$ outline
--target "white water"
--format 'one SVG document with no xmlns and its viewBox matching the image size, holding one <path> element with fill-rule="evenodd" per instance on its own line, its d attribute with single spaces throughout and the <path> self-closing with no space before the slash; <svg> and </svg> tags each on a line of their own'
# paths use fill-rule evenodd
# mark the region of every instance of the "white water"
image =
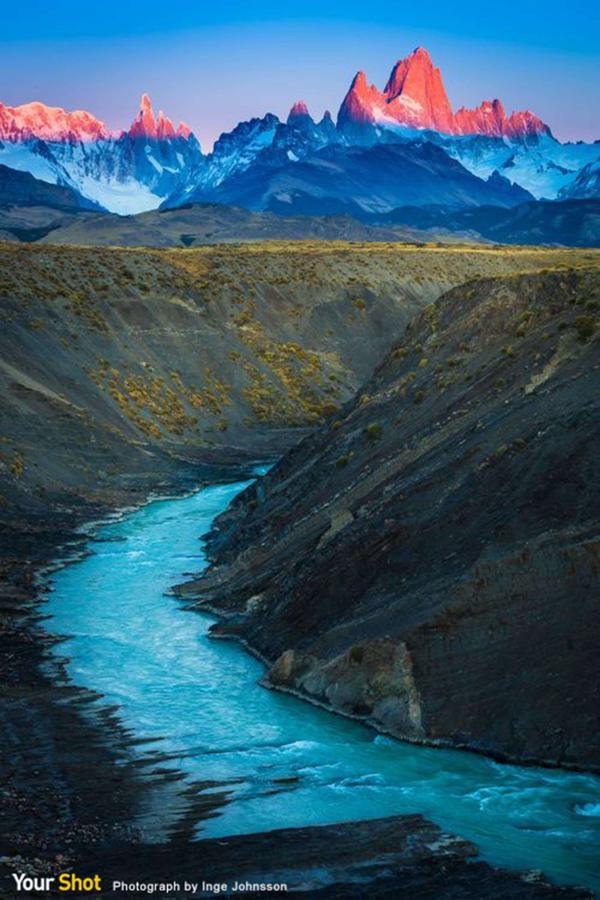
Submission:
<svg viewBox="0 0 600 900">
<path fill-rule="evenodd" d="M 206 638 L 212 617 L 187 611 L 166 591 L 189 571 L 199 572 L 205 563 L 199 538 L 245 484 L 212 486 L 184 499 L 153 502 L 116 523 L 102 527 L 88 557 L 59 571 L 54 578 L 55 590 L 48 598 L 51 631 L 73 636 L 55 649 L 58 656 L 69 657 L 67 670 L 74 683 L 102 692 L 105 702 L 119 705 L 122 722 L 139 738 L 162 738 L 154 747 L 177 755 L 173 763 L 191 780 L 242 780 L 229 787 L 233 799 L 202 825 L 200 836 L 216 836 L 406 813 L 421 813 L 446 829 L 473 841 L 489 862 L 517 869 L 539 868 L 559 883 L 588 885 L 600 891 L 600 779 L 586 774 L 503 765 L 470 753 L 423 748 L 399 743 L 296 699 L 257 686 L 264 667 L 238 645 Z"/>
</svg>

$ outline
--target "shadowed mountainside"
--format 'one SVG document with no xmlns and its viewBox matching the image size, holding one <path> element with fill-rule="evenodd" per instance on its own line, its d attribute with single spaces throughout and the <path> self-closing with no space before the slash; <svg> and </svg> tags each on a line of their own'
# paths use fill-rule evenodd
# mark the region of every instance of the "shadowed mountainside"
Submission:
<svg viewBox="0 0 600 900">
<path fill-rule="evenodd" d="M 91 215 L 97 214 L 99 208 L 92 202 L 86 199 L 71 188 L 45 182 L 26 172 L 22 172 L 0 164 L 0 239 L 35 241 L 46 235 L 52 230 L 77 220 L 81 223 Z"/>
<path fill-rule="evenodd" d="M 437 230 L 440 237 L 444 228 L 451 233 L 459 232 L 474 234 L 493 242 L 513 244 L 525 243 L 590 247 L 600 247 L 600 198 L 591 198 L 582 200 L 548 201 L 534 201 L 507 209 L 496 206 L 484 206 L 458 211 L 440 207 L 406 207 L 397 209 L 383 216 L 369 217 L 374 222 L 378 222 L 382 226 Z"/>
<path fill-rule="evenodd" d="M 487 204 L 511 206 L 533 198 L 530 192 L 500 176 L 484 180 L 474 175 L 459 162 L 434 143 L 424 142 L 381 144 L 368 147 L 331 144 L 309 153 L 298 162 L 272 151 L 267 157 L 258 156 L 254 164 L 225 178 L 214 188 L 199 187 L 183 196 L 177 193 L 164 202 L 165 207 L 178 205 L 182 200 L 215 201 L 256 210 L 269 210 L 286 214 L 318 215 L 343 211 L 359 216 L 366 212 L 384 212 L 401 205 L 439 203 L 457 208 Z"/>
<path fill-rule="evenodd" d="M 348 216 L 294 217 L 269 213 L 253 213 L 245 209 L 209 203 L 188 203 L 178 208 L 124 216 L 105 212 L 70 188 L 44 182 L 30 174 L 0 164 L 0 239 L 67 244 L 169 247 L 188 247 L 196 245 L 257 240 L 342 240 L 409 241 L 424 237 L 416 229 L 369 226 Z"/>
<path fill-rule="evenodd" d="M 124 216 L 91 210 L 93 205 L 71 189 L 43 182 L 26 173 L 0 166 L 0 238 L 30 242 L 100 246 L 188 247 L 209 244 L 272 240 L 322 240 L 408 242 L 426 243 L 436 238 L 453 244 L 463 240 L 515 244 L 540 244 L 593 247 L 600 244 L 600 201 L 596 199 L 572 199 L 561 202 L 535 201 L 508 208 L 488 205 L 463 209 L 443 206 L 403 206 L 386 213 L 368 213 L 349 202 L 320 207 L 316 216 L 311 197 L 305 203 L 298 195 L 294 201 L 295 216 L 289 203 L 281 201 L 268 212 L 252 212 L 244 208 L 213 203 L 187 203 L 179 207 Z"/>
<path fill-rule="evenodd" d="M 98 209 L 97 205 L 83 197 L 71 188 L 45 182 L 36 178 L 28 172 L 22 172 L 0 164 L 0 202 L 1 206 L 13 205 L 25 207 L 47 206 L 66 211 L 72 211 L 84 209 Z"/>
<path fill-rule="evenodd" d="M 224 622 L 213 627 L 214 636 L 240 638 L 271 662 L 268 684 L 300 694 L 412 741 L 464 747 L 515 760 L 600 768 L 598 732 L 597 515 L 599 490 L 595 460 L 597 450 L 600 276 L 596 267 L 478 280 L 451 290 L 412 321 L 401 340 L 343 412 L 291 450 L 271 472 L 241 495 L 217 521 L 209 546 L 214 564 L 202 581 L 180 586 L 179 595 L 222 614 Z"/>
</svg>

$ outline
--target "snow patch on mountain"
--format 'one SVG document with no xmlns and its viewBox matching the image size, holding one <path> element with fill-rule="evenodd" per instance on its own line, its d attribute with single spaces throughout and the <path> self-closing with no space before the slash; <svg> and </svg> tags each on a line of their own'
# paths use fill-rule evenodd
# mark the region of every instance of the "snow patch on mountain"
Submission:
<svg viewBox="0 0 600 900">
<path fill-rule="evenodd" d="M 30 144 L 16 143 L 5 143 L 0 140 L 0 163 L 20 171 L 28 172 L 38 179 L 53 184 L 67 184 L 71 187 L 73 186 L 65 171 L 63 178 L 59 178 L 59 173 L 56 166 L 52 165 L 48 159 L 35 153 Z"/>
<path fill-rule="evenodd" d="M 144 94 L 139 112 L 129 130 L 118 134 L 109 132 L 103 124 L 87 113 L 70 113 L 38 103 L 13 108 L 0 105 L 0 161 L 12 168 L 28 172 L 47 182 L 68 186 L 112 212 L 123 214 L 133 214 L 155 208 L 195 171 L 202 158 L 200 146 L 188 127 L 182 122 L 176 130 L 171 121 L 161 112 L 155 117 L 148 97 Z"/>
<path fill-rule="evenodd" d="M 92 176 L 85 176 L 80 183 L 79 191 L 86 197 L 95 201 L 105 209 L 120 215 L 131 215 L 156 209 L 165 198 L 153 192 L 149 188 L 133 178 L 122 179 L 114 178 L 97 179 Z"/>
<path fill-rule="evenodd" d="M 554 199 L 574 182 L 582 168 L 599 155 L 598 145 L 580 143 L 576 144 L 562 144 L 549 135 L 543 135 L 538 138 L 528 141 L 514 141 L 500 138 L 474 137 L 439 139 L 445 150 L 478 177 L 486 179 L 495 171 L 529 191 L 537 199 Z"/>
<path fill-rule="evenodd" d="M 559 199 L 583 199 L 587 198 L 600 197 L 600 156 L 593 162 L 589 163 L 581 169 L 575 180 L 561 190 L 559 194 Z"/>
</svg>

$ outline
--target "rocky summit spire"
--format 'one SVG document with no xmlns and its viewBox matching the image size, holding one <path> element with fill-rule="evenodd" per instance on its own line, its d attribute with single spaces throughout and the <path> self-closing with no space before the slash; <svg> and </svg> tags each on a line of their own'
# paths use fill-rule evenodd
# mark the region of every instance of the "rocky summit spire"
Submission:
<svg viewBox="0 0 600 900">
<path fill-rule="evenodd" d="M 486 101 L 475 110 L 460 109 L 455 115 L 446 93 L 440 69 L 434 66 L 427 50 L 419 46 L 408 56 L 395 64 L 383 92 L 369 83 L 363 71 L 357 73 L 341 106 L 338 116 L 338 128 L 349 137 L 358 138 L 365 125 L 391 129 L 428 129 L 449 134 L 482 134 L 501 137 L 519 138 L 551 132 L 540 119 L 530 112 L 517 112 L 507 116 L 499 100 Z"/>
<path fill-rule="evenodd" d="M 300 119 L 311 118 L 307 105 L 304 100 L 299 100 L 293 104 L 288 115 L 287 122 L 292 124 L 294 120 Z"/>
<path fill-rule="evenodd" d="M 428 128 L 444 132 L 452 132 L 453 113 L 444 87 L 440 70 L 434 67 L 429 53 L 423 48 L 418 47 L 407 58 L 397 62 L 391 73 L 383 93 L 391 115 L 408 126 L 420 128 Z"/>
<path fill-rule="evenodd" d="M 170 138 L 174 138 L 176 133 L 174 126 L 171 120 L 165 116 L 162 110 L 160 109 L 156 123 L 156 134 L 159 139 Z"/>
<path fill-rule="evenodd" d="M 146 137 L 155 138 L 157 135 L 157 125 L 150 100 L 147 94 L 143 94 L 141 99 L 139 111 L 129 130 L 129 134 L 132 138 L 139 137 Z"/>
<path fill-rule="evenodd" d="M 167 140 L 175 138 L 189 139 L 191 135 L 191 129 L 182 121 L 176 130 L 172 121 L 161 110 L 155 118 L 150 98 L 144 93 L 141 98 L 139 111 L 127 134 L 133 138 L 141 138 L 157 140 Z"/>
<path fill-rule="evenodd" d="M 186 139 L 186 140 L 190 138 L 192 134 L 190 127 L 183 121 L 179 123 L 177 130 L 177 136 Z"/>
</svg>

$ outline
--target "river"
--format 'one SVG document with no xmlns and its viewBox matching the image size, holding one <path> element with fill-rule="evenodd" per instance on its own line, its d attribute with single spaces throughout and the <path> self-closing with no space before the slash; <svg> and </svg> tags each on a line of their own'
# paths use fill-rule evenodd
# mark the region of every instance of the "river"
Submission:
<svg viewBox="0 0 600 900">
<path fill-rule="evenodd" d="M 208 531 L 213 520 L 248 482 L 209 486 L 184 499 L 157 500 L 97 530 L 87 557 L 56 572 L 47 602 L 51 631 L 70 636 L 53 651 L 64 660 L 72 682 L 105 695 L 102 702 L 118 705 L 121 722 L 138 738 L 159 739 L 152 746 L 175 756 L 172 763 L 191 781 L 229 782 L 230 800 L 199 825 L 198 837 L 211 837 L 416 812 L 476 844 L 486 861 L 514 869 L 540 869 L 558 883 L 586 885 L 600 891 L 600 779 L 587 774 L 501 764 L 473 753 L 426 748 L 400 743 L 287 695 L 263 689 L 257 683 L 264 666 L 237 644 L 207 638 L 214 617 L 185 610 L 168 589 L 205 565 L 200 536 Z"/>
</svg>

